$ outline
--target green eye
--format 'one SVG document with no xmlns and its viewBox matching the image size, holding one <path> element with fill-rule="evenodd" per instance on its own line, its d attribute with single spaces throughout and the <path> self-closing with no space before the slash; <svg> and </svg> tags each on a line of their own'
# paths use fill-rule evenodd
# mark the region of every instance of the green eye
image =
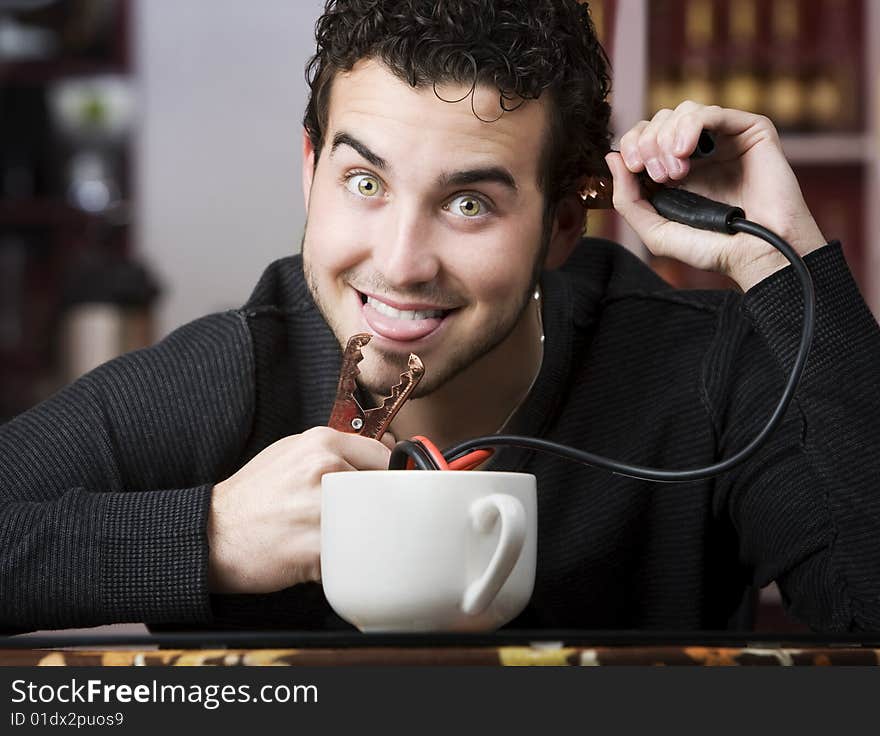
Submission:
<svg viewBox="0 0 880 736">
<path fill-rule="evenodd" d="M 378 192 L 378 183 L 374 178 L 365 176 L 360 178 L 358 182 L 358 191 L 365 196 L 372 196 Z"/>
<path fill-rule="evenodd" d="M 357 193 L 364 197 L 374 197 L 380 192 L 381 188 L 379 180 L 374 176 L 367 174 L 355 174 L 348 179 L 346 183 L 350 191 Z"/>
<path fill-rule="evenodd" d="M 479 198 L 469 195 L 461 195 L 452 200 L 448 208 L 454 212 L 459 213 L 464 216 L 470 218 L 474 217 L 482 213 L 483 209 L 483 204 Z"/>
</svg>

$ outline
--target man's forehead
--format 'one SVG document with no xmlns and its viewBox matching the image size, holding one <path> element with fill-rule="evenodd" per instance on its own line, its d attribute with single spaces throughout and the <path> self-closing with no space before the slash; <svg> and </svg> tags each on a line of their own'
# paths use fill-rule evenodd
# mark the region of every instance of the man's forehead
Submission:
<svg viewBox="0 0 880 736">
<path fill-rule="evenodd" d="M 381 149 L 377 152 L 390 157 L 402 147 L 435 150 L 440 148 L 447 157 L 483 157 L 519 170 L 520 176 L 535 169 L 545 135 L 546 113 L 542 100 L 527 100 L 514 111 L 503 111 L 498 90 L 480 84 L 470 95 L 470 85 L 450 83 L 414 88 L 396 76 L 380 62 L 365 60 L 357 63 L 351 71 L 337 74 L 331 87 L 326 143 L 331 143 L 334 135 L 341 131 L 367 139 Z"/>
</svg>

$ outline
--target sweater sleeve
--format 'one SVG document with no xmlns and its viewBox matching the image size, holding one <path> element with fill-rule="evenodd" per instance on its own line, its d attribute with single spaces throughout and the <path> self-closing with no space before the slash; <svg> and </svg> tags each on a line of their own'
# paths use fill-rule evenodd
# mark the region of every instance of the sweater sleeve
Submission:
<svg viewBox="0 0 880 736">
<path fill-rule="evenodd" d="M 130 353 L 101 366 L 37 406 L 0 427 L 0 628 L 7 631 L 84 626 L 118 622 L 205 622 L 211 619 L 207 582 L 207 517 L 213 483 L 232 469 L 249 430 L 253 405 L 253 357 L 248 330 L 240 316 L 233 312 L 211 316 L 186 325 L 152 348 Z"/>
<path fill-rule="evenodd" d="M 880 328 L 864 302 L 844 260 L 839 243 L 831 243 L 804 258 L 813 276 L 817 302 L 815 332 L 811 352 L 796 394 L 783 423 L 754 458 L 718 480 L 718 506 L 730 515 L 739 535 L 741 560 L 754 569 L 757 585 L 777 581 L 790 614 L 818 631 L 880 630 L 880 372 Z M 755 286 L 744 296 L 742 305 L 763 345 L 739 346 L 739 368 L 725 407 L 717 412 L 724 426 L 719 435 L 725 457 L 745 445 L 763 427 L 780 396 L 798 348 L 803 316 L 802 286 L 792 268 L 786 268 Z"/>
</svg>

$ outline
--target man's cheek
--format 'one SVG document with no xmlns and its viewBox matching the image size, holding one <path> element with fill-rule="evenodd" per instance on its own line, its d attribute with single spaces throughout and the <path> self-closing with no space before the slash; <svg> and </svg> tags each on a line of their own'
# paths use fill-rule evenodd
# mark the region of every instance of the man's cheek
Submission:
<svg viewBox="0 0 880 736">
<path fill-rule="evenodd" d="M 322 283 L 337 277 L 352 265 L 351 260 L 352 251 L 342 243 L 338 243 L 332 230 L 323 230 L 318 228 L 309 231 L 308 245 L 303 256 L 308 260 L 308 264 L 318 281 Z"/>
<path fill-rule="evenodd" d="M 499 302 L 511 300 L 522 291 L 526 289 L 529 276 L 528 269 L 523 262 L 520 268 L 514 269 L 507 264 L 491 273 L 489 277 L 484 280 L 481 286 L 482 295 L 487 301 Z"/>
</svg>

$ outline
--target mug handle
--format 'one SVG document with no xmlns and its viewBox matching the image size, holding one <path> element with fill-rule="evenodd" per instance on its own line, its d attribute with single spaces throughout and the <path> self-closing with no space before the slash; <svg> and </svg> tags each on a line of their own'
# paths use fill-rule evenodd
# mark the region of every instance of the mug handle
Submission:
<svg viewBox="0 0 880 736">
<path fill-rule="evenodd" d="M 520 500 L 508 494 L 491 494 L 475 501 L 470 508 L 470 517 L 473 528 L 480 533 L 489 533 L 500 516 L 501 528 L 499 541 L 487 568 L 480 577 L 469 585 L 464 593 L 461 604 L 462 611 L 467 615 L 476 615 L 484 611 L 494 599 L 512 571 L 519 557 L 526 538 L 526 512 Z"/>
</svg>

